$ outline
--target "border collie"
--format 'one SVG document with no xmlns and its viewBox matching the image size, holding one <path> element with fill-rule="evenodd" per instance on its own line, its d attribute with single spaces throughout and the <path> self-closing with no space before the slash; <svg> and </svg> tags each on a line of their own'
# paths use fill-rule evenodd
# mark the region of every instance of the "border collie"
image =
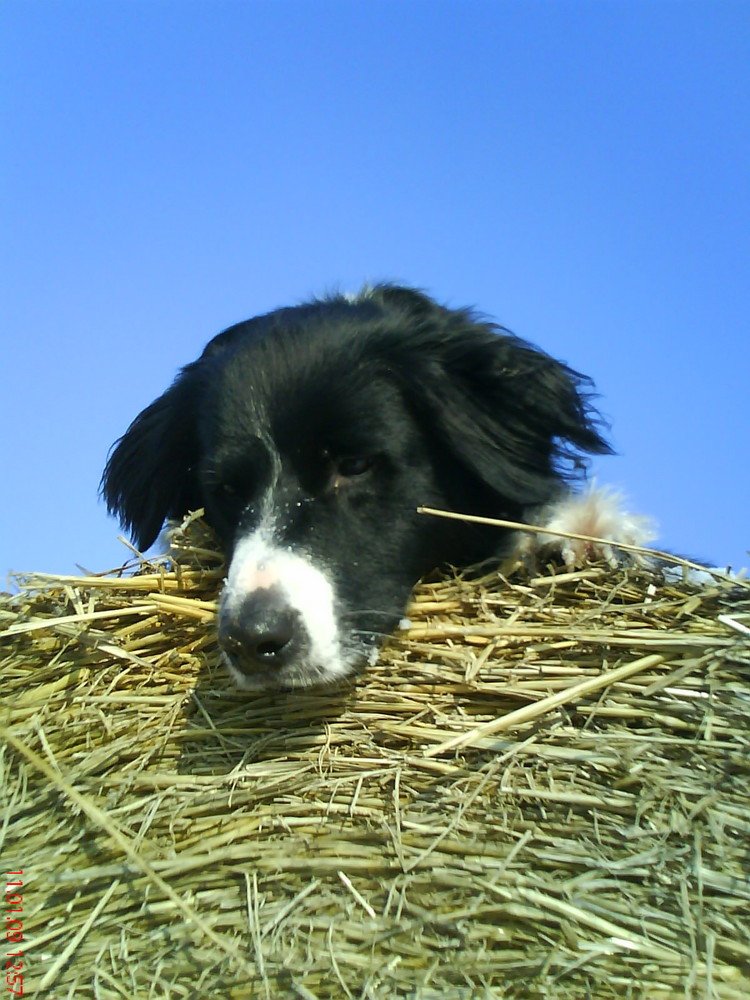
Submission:
<svg viewBox="0 0 750 1000">
<path fill-rule="evenodd" d="M 583 453 L 609 453 L 590 402 L 591 381 L 469 310 L 446 309 L 418 290 L 383 283 L 354 296 L 339 295 L 277 310 L 231 327 L 210 341 L 198 360 L 183 368 L 170 388 L 140 413 L 111 452 L 102 479 L 102 496 L 143 551 L 153 544 L 166 521 L 201 507 L 224 546 L 229 568 L 218 615 L 218 634 L 226 665 L 244 689 L 303 687 L 342 678 L 375 657 L 380 640 L 398 625 L 415 582 L 440 566 L 463 567 L 508 553 L 519 544 L 516 531 L 417 514 L 419 505 L 523 522 L 541 518 L 547 526 L 638 543 L 646 540 L 639 521 L 621 513 L 611 495 L 598 492 L 573 500 L 565 483 L 584 469 Z M 581 554 L 569 545 L 562 554 L 570 564 Z"/>
</svg>

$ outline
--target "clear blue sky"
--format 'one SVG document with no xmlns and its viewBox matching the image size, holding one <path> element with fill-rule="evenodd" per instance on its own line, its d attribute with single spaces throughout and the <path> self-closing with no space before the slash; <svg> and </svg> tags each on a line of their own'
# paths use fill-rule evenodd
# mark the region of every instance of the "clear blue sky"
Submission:
<svg viewBox="0 0 750 1000">
<path fill-rule="evenodd" d="M 596 463 L 598 479 L 626 490 L 636 507 L 657 517 L 664 547 L 736 567 L 750 563 L 750 403 L 750 2 L 419 0 L 90 0 L 5 0 L 0 7 L 0 72 L 2 76 L 2 488 L 0 496 L 0 584 L 7 570 L 104 570 L 127 556 L 96 492 L 109 445 L 214 334 L 236 320 L 334 288 L 355 289 L 366 279 L 398 279 L 423 287 L 448 304 L 476 306 L 596 380 L 619 456 Z"/>
</svg>

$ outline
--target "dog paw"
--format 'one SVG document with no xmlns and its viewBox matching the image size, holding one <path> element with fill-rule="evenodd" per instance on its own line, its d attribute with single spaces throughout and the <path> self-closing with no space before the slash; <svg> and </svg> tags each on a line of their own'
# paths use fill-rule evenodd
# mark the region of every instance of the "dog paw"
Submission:
<svg viewBox="0 0 750 1000">
<path fill-rule="evenodd" d="M 567 496 L 542 510 L 539 524 L 562 535 L 541 533 L 527 536 L 524 547 L 537 555 L 556 552 L 569 570 L 592 561 L 605 561 L 612 567 L 628 559 L 645 563 L 649 558 L 619 547 L 618 543 L 628 546 L 643 547 L 657 537 L 656 524 L 648 517 L 630 512 L 626 509 L 623 497 L 613 489 L 592 487 L 587 493 Z"/>
</svg>

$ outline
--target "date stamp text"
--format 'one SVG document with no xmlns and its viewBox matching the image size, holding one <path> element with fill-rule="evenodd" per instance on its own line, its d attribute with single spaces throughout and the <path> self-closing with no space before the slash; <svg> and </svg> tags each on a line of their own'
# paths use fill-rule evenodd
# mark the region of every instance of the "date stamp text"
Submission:
<svg viewBox="0 0 750 1000">
<path fill-rule="evenodd" d="M 6 946 L 5 963 L 5 982 L 10 996 L 19 997 L 24 995 L 23 953 L 23 871 L 4 872 L 5 885 L 3 899 L 5 922 L 5 942 Z"/>
</svg>

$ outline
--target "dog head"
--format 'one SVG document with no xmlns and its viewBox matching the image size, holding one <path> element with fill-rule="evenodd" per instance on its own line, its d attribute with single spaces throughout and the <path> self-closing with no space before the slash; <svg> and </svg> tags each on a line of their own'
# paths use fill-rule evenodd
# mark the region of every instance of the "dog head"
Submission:
<svg viewBox="0 0 750 1000">
<path fill-rule="evenodd" d="M 154 542 L 165 521 L 202 507 L 226 549 L 228 572 L 219 612 L 219 638 L 228 666 L 240 685 L 249 688 L 305 686 L 338 678 L 355 670 L 400 620 L 413 585 L 427 572 L 444 564 L 465 566 L 500 553 L 509 540 L 502 530 L 418 515 L 420 505 L 523 521 L 526 510 L 550 502 L 581 463 L 580 452 L 607 452 L 587 400 L 588 381 L 562 364 L 467 311 L 446 309 L 412 289 L 382 284 L 354 298 L 339 296 L 273 312 L 232 327 L 211 340 L 199 359 L 182 370 L 171 387 L 140 414 L 113 449 L 102 478 L 102 491 L 107 503 L 143 550 Z"/>
</svg>

